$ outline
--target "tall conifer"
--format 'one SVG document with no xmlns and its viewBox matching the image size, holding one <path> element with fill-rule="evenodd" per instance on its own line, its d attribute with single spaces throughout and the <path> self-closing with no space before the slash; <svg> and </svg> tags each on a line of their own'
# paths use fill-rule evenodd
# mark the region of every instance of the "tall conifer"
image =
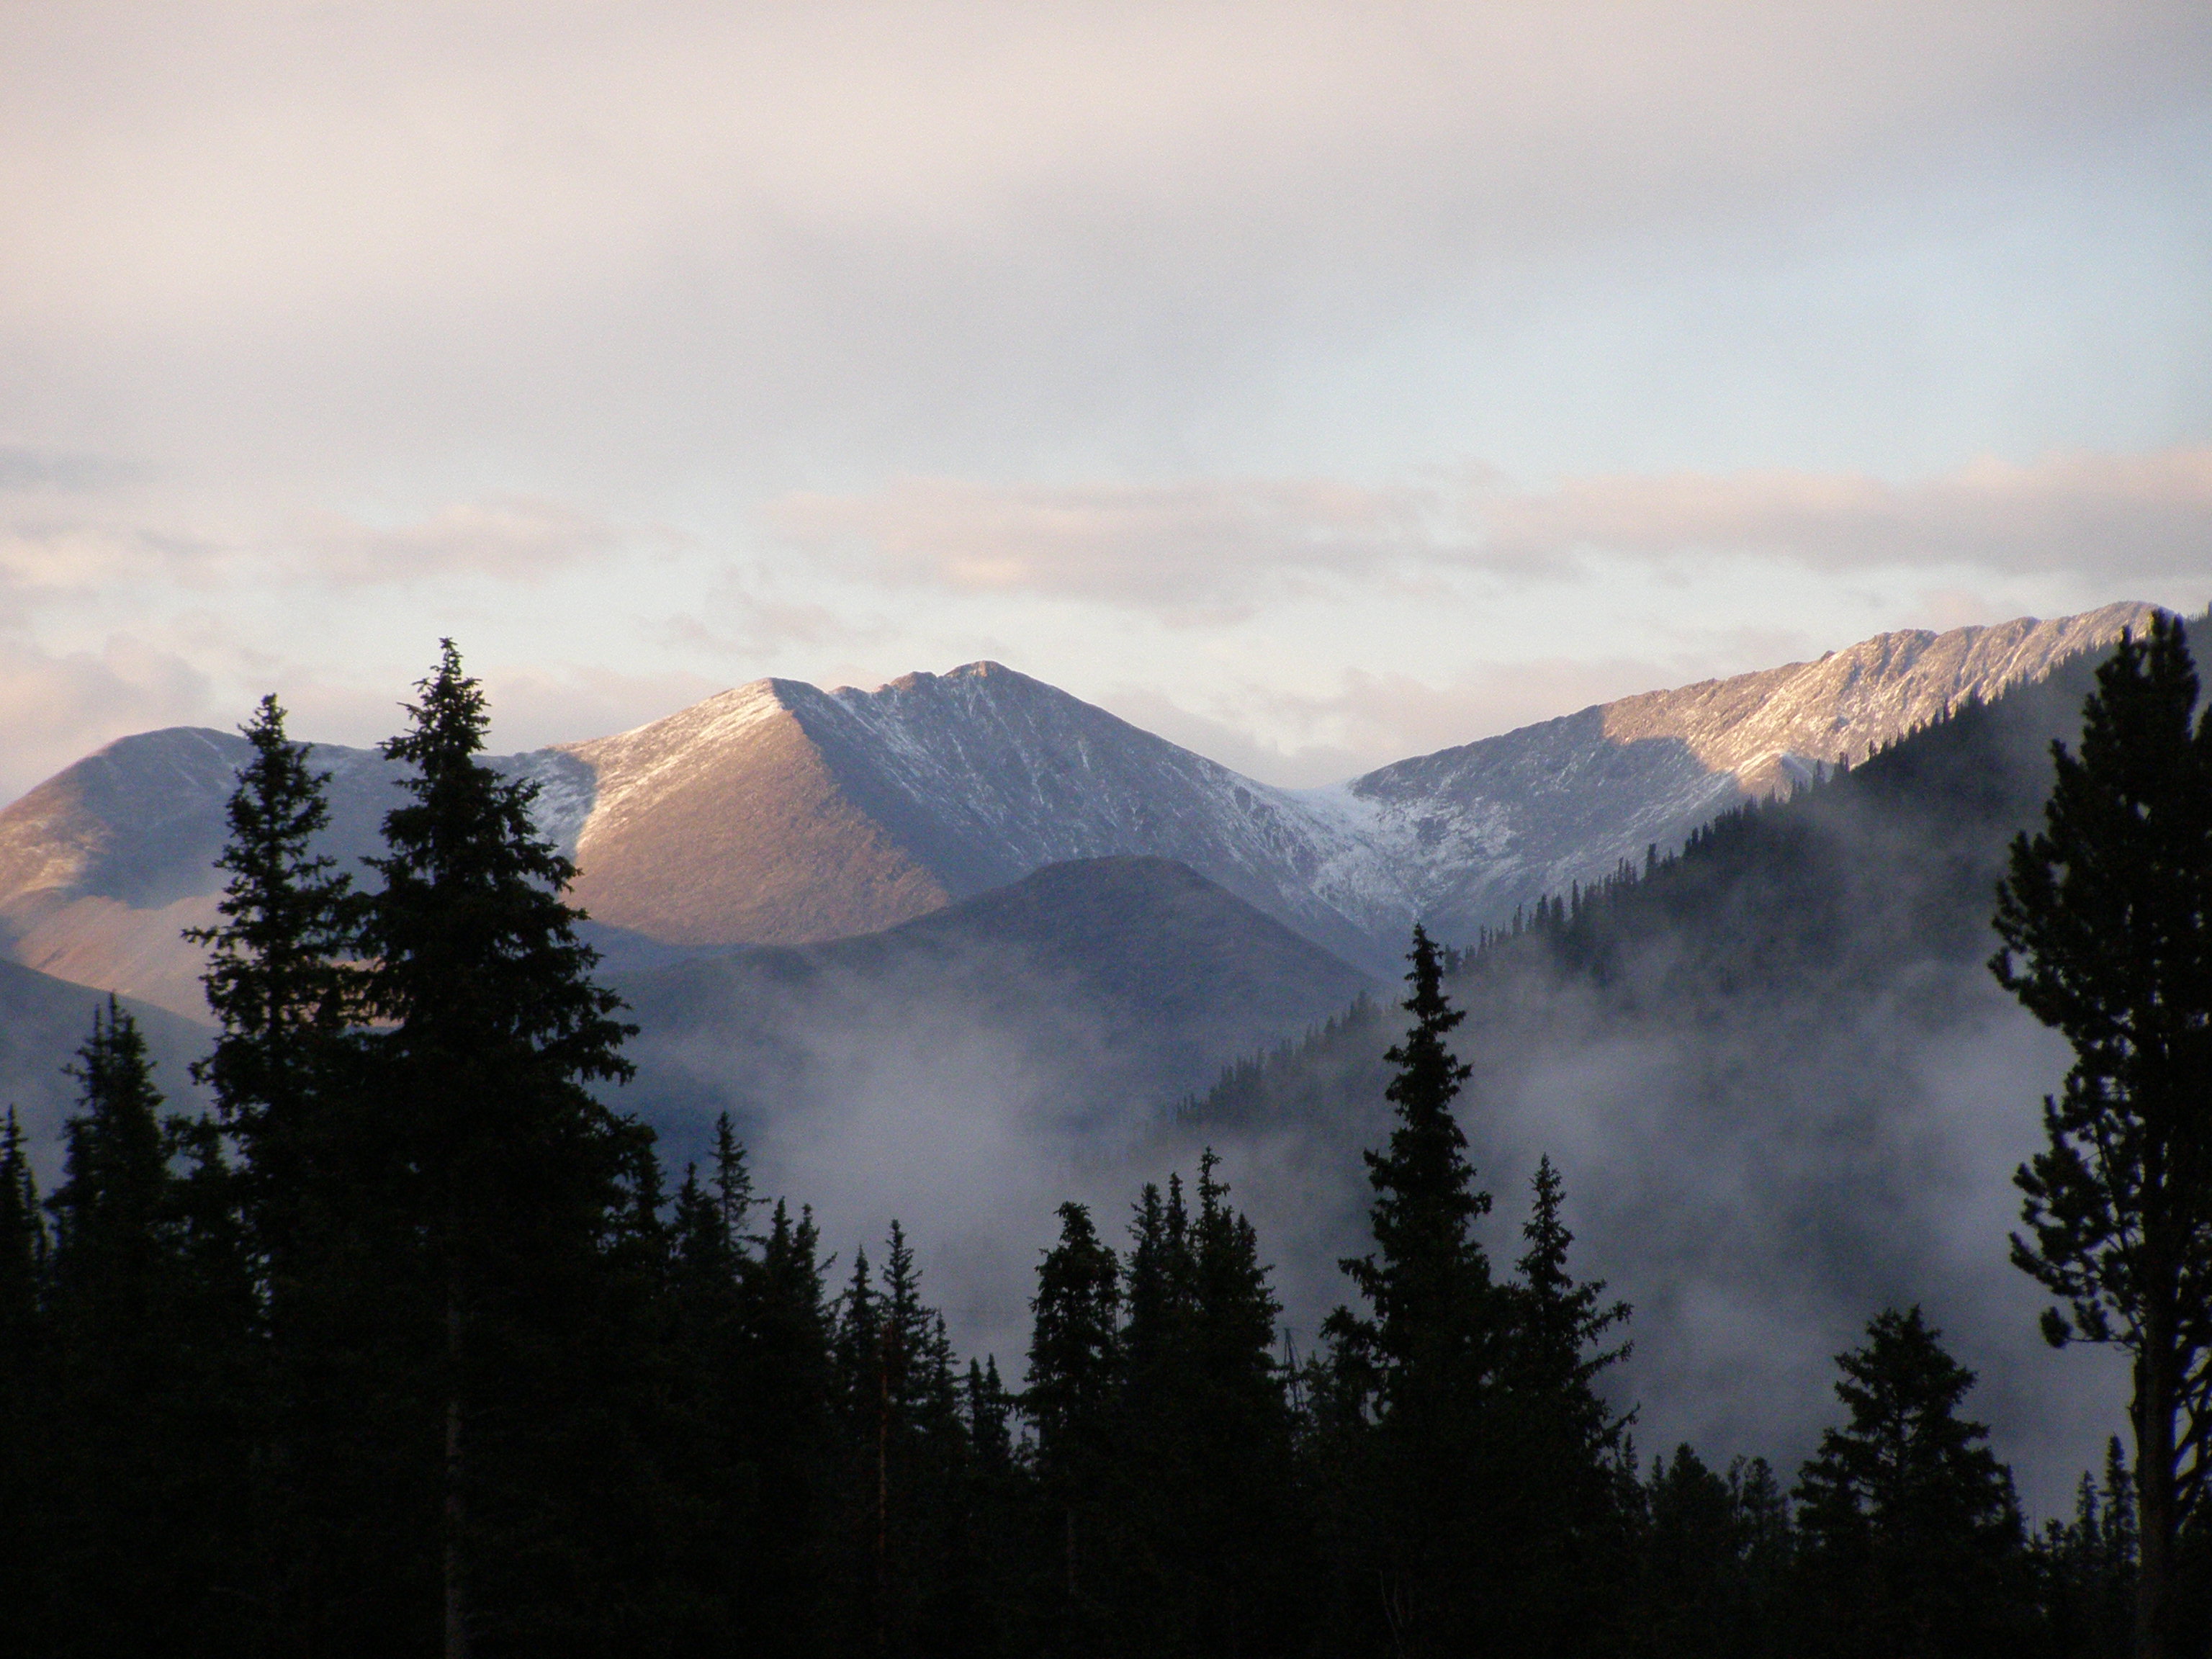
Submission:
<svg viewBox="0 0 2212 1659">
<path fill-rule="evenodd" d="M 36 1348 L 46 1265 L 47 1238 L 35 1182 L 15 1107 L 9 1106 L 0 1121 L 0 1388 L 27 1387 L 30 1358 Z"/>
<path fill-rule="evenodd" d="M 390 1470 L 373 1454 L 380 1390 L 370 1373 L 382 1336 L 362 1314 L 380 1299 L 375 1284 L 389 1266 L 370 1207 L 386 1189 L 364 1176 L 368 1139 L 351 1037 L 362 975 L 352 964 L 362 908 L 349 878 L 313 846 L 328 824 L 327 775 L 309 769 L 307 746 L 288 739 L 282 706 L 270 695 L 241 729 L 252 750 L 225 810 L 229 836 L 216 865 L 228 876 L 213 927 L 187 930 L 186 939 L 210 947 L 203 983 L 219 1030 L 212 1052 L 192 1069 L 214 1094 L 217 1121 L 238 1156 L 232 1182 L 240 1252 L 257 1292 L 264 1336 L 253 1374 L 259 1591 L 278 1650 L 325 1652 L 361 1629 L 356 1598 L 379 1595 L 355 1571 L 376 1553 L 362 1545 Z M 203 1157 L 196 1190 L 209 1199 L 216 1163 Z"/>
<path fill-rule="evenodd" d="M 1040 1262 L 1029 1356 L 1029 1384 L 1023 1404 L 1037 1433 L 1037 1472 L 1053 1522 L 1062 1641 L 1070 1651 L 1092 1651 L 1100 1642 L 1100 1571 L 1108 1555 L 1097 1501 L 1110 1465 L 1114 1405 L 1119 1358 L 1118 1322 L 1120 1265 L 1114 1252 L 1099 1239 L 1087 1207 L 1072 1201 L 1060 1206 L 1060 1236 Z"/>
<path fill-rule="evenodd" d="M 225 1183 L 221 1171 L 202 1167 L 200 1191 L 189 1194 L 170 1166 L 179 1137 L 165 1129 L 147 1048 L 134 1018 L 111 997 L 78 1054 L 79 1109 L 65 1123 L 65 1176 L 46 1203 L 55 1222 L 51 1274 L 52 1366 L 51 1555 L 55 1629 L 64 1648 L 105 1652 L 220 1653 L 242 1639 L 235 1589 L 251 1567 L 230 1558 L 242 1543 L 236 1524 L 240 1476 L 232 1401 L 222 1397 L 222 1340 L 237 1334 L 210 1316 L 235 1264 L 202 1253 L 206 1225 L 221 1230 L 221 1216 L 198 1210 L 198 1200 Z"/>
<path fill-rule="evenodd" d="M 596 955 L 574 933 L 580 916 L 561 898 L 575 870 L 532 822 L 534 785 L 507 780 L 479 760 L 488 720 L 483 696 L 449 640 L 404 733 L 384 745 L 386 756 L 410 764 L 409 801 L 386 816 L 386 855 L 371 861 L 383 882 L 366 921 L 380 1112 L 400 1177 L 395 1196 L 421 1241 L 425 1321 L 435 1336 L 428 1390 L 438 1450 L 440 1626 L 448 1659 L 482 1650 L 556 1652 L 617 1639 L 629 1586 L 605 1584 L 579 1571 L 578 1537 L 614 1522 L 607 1494 L 629 1479 L 605 1419 L 625 1383 L 627 1315 L 614 1304 L 635 1286 L 611 1267 L 608 1245 L 630 1212 L 637 1150 L 648 1132 L 599 1103 L 586 1085 L 628 1079 L 619 999 L 592 980 Z"/>
<path fill-rule="evenodd" d="M 328 827 L 327 775 L 309 770 L 307 745 L 288 739 L 282 706 L 268 695 L 241 731 L 252 750 L 226 807 L 229 836 L 215 866 L 228 874 L 216 926 L 186 930 L 186 939 L 210 947 L 203 984 L 220 1030 L 211 1054 L 194 1066 L 195 1077 L 213 1089 L 223 1127 L 240 1148 L 250 1215 L 266 1272 L 281 1282 L 292 1277 L 303 1199 L 326 1163 L 318 1145 L 328 1133 L 313 1117 L 334 1087 L 331 1051 L 356 1012 L 361 975 L 351 964 L 362 915 L 360 899 L 334 860 L 314 850 L 315 838 Z"/>
<path fill-rule="evenodd" d="M 1281 1652 L 1296 1639 L 1305 1608 L 1304 1556 L 1296 1510 L 1289 1407 L 1274 1351 L 1280 1305 L 1271 1290 L 1254 1224 L 1228 1203 L 1229 1188 L 1218 1176 L 1218 1160 L 1210 1147 L 1201 1156 L 1197 1186 L 1198 1207 L 1190 1229 L 1194 1303 L 1187 1359 L 1192 1480 L 1188 1493 L 1191 1625 L 1184 1638 L 1194 1652 L 1236 1656 Z"/>
<path fill-rule="evenodd" d="M 1605 1301 L 1602 1281 L 1577 1282 L 1568 1263 L 1573 1237 L 1564 1220 L 1565 1185 L 1547 1156 L 1531 1181 L 1531 1207 L 1516 1282 L 1502 1288 L 1508 1323 L 1498 1374 L 1493 1498 L 1510 1589 L 1496 1610 L 1497 1641 L 1504 1650 L 1537 1653 L 1596 1650 L 1620 1639 L 1610 1624 L 1620 1613 L 1630 1568 L 1626 1478 L 1620 1459 L 1627 1419 L 1611 1411 L 1595 1390 L 1599 1377 L 1628 1354 L 1626 1341 L 1607 1346 L 1606 1337 L 1630 1317 L 1626 1303 Z"/>
<path fill-rule="evenodd" d="M 1358 1529 L 1373 1540 L 1370 1583 L 1387 1641 L 1405 1653 L 1456 1653 L 1483 1643 L 1479 1613 L 1495 1588 L 1484 1581 L 1497 1559 L 1485 1530 L 1492 1517 L 1486 1492 L 1501 1311 L 1486 1254 L 1471 1228 L 1490 1209 L 1490 1195 L 1478 1188 L 1452 1103 L 1472 1070 L 1450 1051 L 1449 1036 L 1464 1018 L 1443 993 L 1441 954 L 1421 927 L 1414 929 L 1406 1035 L 1385 1056 L 1396 1070 L 1385 1092 L 1397 1119 L 1386 1152 L 1364 1154 L 1376 1197 L 1370 1213 L 1376 1252 L 1341 1264 L 1371 1310 L 1364 1318 L 1340 1308 L 1324 1327 L 1341 1367 L 1374 1379 L 1375 1431 L 1355 1480 L 1370 1489 L 1368 1519 Z"/>
<path fill-rule="evenodd" d="M 2212 706 L 2197 714 L 2200 687 L 2181 622 L 2161 613 L 2141 640 L 2124 633 L 2086 704 L 2079 757 L 2054 744 L 2055 780 L 2040 832 L 2015 839 L 1993 922 L 2005 945 L 1990 964 L 1998 980 L 2074 1046 L 2075 1064 L 2043 1113 L 2049 1146 L 2018 1172 L 2028 1234 L 2014 1240 L 2013 1258 L 2059 1302 L 2044 1317 L 2048 1340 L 2114 1343 L 2131 1356 L 2141 1534 L 2136 1639 L 2140 1659 L 2168 1659 L 2176 1651 L 2176 1547 L 2193 1517 L 2209 1515 L 2204 1483 L 2212 1462 Z"/>
</svg>

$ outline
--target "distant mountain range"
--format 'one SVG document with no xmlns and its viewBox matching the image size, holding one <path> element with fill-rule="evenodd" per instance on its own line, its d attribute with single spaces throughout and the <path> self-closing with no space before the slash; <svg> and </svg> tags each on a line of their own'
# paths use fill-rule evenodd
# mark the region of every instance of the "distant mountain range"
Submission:
<svg viewBox="0 0 2212 1659">
<path fill-rule="evenodd" d="M 2073 617 L 1931 633 L 1891 633 L 1810 662 L 1632 697 L 1384 768 L 1328 788 L 1291 791 L 1261 784 L 1036 680 L 991 662 L 904 677 L 872 692 L 763 679 L 624 734 L 501 758 L 500 766 L 539 782 L 541 822 L 580 865 L 576 892 L 615 952 L 818 942 L 893 927 L 1064 860 L 1134 854 L 1175 860 L 1367 973 L 1389 973 L 1415 917 L 1447 939 L 1465 939 L 1535 896 L 1674 842 L 1722 807 L 1895 738 L 1963 703 L 2049 674 L 2054 665 L 2108 643 L 2149 608 L 2125 603 Z M 0 812 L 0 949 L 19 963 L 197 1015 L 198 959 L 177 933 L 210 915 L 222 810 L 245 744 L 226 732 L 178 727 L 123 739 L 65 769 Z M 374 751 L 318 744 L 313 763 L 333 773 L 331 849 L 347 860 L 372 848 L 398 773 Z"/>
</svg>

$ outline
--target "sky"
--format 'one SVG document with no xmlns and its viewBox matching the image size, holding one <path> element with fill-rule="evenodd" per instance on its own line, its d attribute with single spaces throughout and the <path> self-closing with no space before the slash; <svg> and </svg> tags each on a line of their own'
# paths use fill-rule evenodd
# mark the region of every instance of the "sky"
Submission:
<svg viewBox="0 0 2212 1659">
<path fill-rule="evenodd" d="M 2212 597 L 2212 9 L 2190 4 L 1210 3 L 316 3 L 72 4 L 0 8 L 0 800 L 117 735 L 174 723 L 231 726 L 274 690 L 307 737 L 374 742 L 448 634 L 491 691 L 496 747 L 516 749 L 623 730 L 763 674 L 857 685 L 990 657 L 1270 781 L 1309 785 L 1632 692 L 1814 656 L 1878 632 L 2064 614 L 2125 598 L 2199 609 Z"/>
</svg>

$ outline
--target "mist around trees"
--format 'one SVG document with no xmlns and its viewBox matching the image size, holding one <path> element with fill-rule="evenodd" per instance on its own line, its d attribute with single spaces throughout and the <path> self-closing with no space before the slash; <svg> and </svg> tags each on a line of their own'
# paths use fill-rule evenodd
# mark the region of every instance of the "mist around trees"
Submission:
<svg viewBox="0 0 2212 1659">
<path fill-rule="evenodd" d="M 2167 1656 L 2206 1644 L 2203 1305 L 2204 1009 L 2166 1027 L 2166 1066 L 2092 1042 L 2049 1118 L 2052 1152 L 2027 1170 L 2021 1260 L 2061 1300 L 2053 1337 L 2130 1343 L 2154 1383 L 2068 1516 L 2031 1523 L 1973 1411 L 1975 1381 L 1917 1307 L 1868 1309 L 1863 1340 L 1836 1358 L 1832 1425 L 1794 1471 L 1729 1448 L 1645 1447 L 1608 1380 L 1634 1337 L 1633 1310 L 1579 1272 L 1560 1170 L 1480 1171 L 1459 1127 L 1449 954 L 1417 929 L 1387 1067 L 1390 1135 L 1366 1153 L 1370 1231 L 1316 1351 L 1297 1352 L 1281 1330 L 1266 1245 L 1211 1154 L 1131 1194 L 1121 1214 L 1067 1203 L 1037 1268 L 1025 1354 L 957 1356 L 902 1227 L 844 1261 L 829 1255 L 804 1200 L 758 1194 L 727 1121 L 701 1164 L 665 1168 L 648 1128 L 617 1109 L 628 1028 L 561 897 L 574 870 L 532 827 L 529 790 L 481 765 L 484 700 L 449 644 L 386 753 L 412 769 L 368 890 L 310 850 L 326 809 L 273 699 L 250 723 L 206 984 L 222 1035 L 199 1068 L 215 1110 L 171 1114 L 131 1017 L 111 1001 L 85 1036 L 61 1181 L 41 1194 L 11 1115 L 0 1129 L 0 1630 L 25 1654 L 1527 1655 Z M 2141 962 L 2069 955 L 2067 881 L 2118 822 L 2096 789 L 2134 749 L 2084 740 L 2081 782 L 2014 857 L 2000 972 L 2083 991 Z M 2174 702 L 2179 630 L 2099 686 L 2124 738 L 2170 743 L 2172 722 L 2129 723 L 2142 684 Z M 2171 927 L 2154 1006 L 2201 988 L 2207 873 L 2192 865 L 2197 933 Z M 2173 1286 L 2133 1266 L 2147 1186 L 2163 1196 Z M 2130 1187 L 2086 1152 L 2131 1123 L 2142 1146 Z M 1493 1261 L 1477 1224 L 1498 1204 L 1520 1219 L 1520 1254 Z M 2154 873 L 2203 853 L 2182 826 L 2148 855 Z M 2211 767 L 2160 787 L 2202 799 Z"/>
</svg>

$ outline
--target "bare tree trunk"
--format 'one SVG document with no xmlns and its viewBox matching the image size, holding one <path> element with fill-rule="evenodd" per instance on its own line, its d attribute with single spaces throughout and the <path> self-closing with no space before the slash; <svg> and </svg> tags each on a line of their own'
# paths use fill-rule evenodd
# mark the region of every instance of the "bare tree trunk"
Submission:
<svg viewBox="0 0 2212 1659">
<path fill-rule="evenodd" d="M 2170 1307 L 2155 1305 L 2146 1310 L 2142 1349 L 2137 1356 L 2131 1415 L 2136 1435 L 2139 1553 L 2136 1624 L 2136 1659 L 2173 1659 L 2172 1594 L 2177 1524 L 2174 1425 L 2178 1387 L 2172 1339 L 2173 1322 Z"/>
<path fill-rule="evenodd" d="M 462 1534 L 464 1517 L 462 1436 L 463 1417 L 459 1370 L 462 1322 L 458 1291 L 449 1273 L 446 1319 L 446 1400 L 443 1479 L 443 1520 L 444 1659 L 467 1659 L 469 1650 L 467 1610 L 464 1587 Z"/>
</svg>

